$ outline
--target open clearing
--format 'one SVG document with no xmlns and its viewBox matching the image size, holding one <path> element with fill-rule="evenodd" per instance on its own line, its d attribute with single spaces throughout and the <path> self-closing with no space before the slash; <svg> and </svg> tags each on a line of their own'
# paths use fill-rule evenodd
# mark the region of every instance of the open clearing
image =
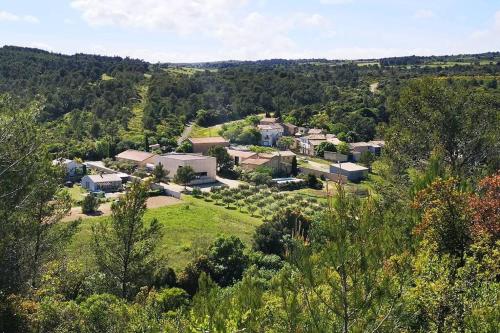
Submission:
<svg viewBox="0 0 500 333">
<path fill-rule="evenodd" d="M 85 219 L 90 218 L 94 218 L 103 216 L 107 216 L 111 214 L 111 202 L 107 202 L 100 205 L 99 210 L 95 215 L 87 215 L 82 213 L 81 207 L 72 207 L 69 215 L 64 218 L 63 221 L 70 221 L 75 220 L 79 218 Z M 181 200 L 168 196 L 157 196 L 148 198 L 147 203 L 148 210 L 149 209 L 157 208 L 161 207 L 181 203 Z"/>
<path fill-rule="evenodd" d="M 147 210 L 145 220 L 150 221 L 154 218 L 158 219 L 164 226 L 164 235 L 159 249 L 168 259 L 168 265 L 178 271 L 184 268 L 187 263 L 203 249 L 206 248 L 219 234 L 234 235 L 240 238 L 247 246 L 251 246 L 251 241 L 255 228 L 262 223 L 261 219 L 240 212 L 233 207 L 229 209 L 219 205 L 189 196 L 183 196 L 183 201 L 176 204 Z M 83 220 L 80 231 L 75 235 L 73 241 L 68 248 L 70 257 L 76 259 L 87 257 L 90 252 L 91 232 L 91 225 L 110 217 L 102 216 Z M 90 261 L 85 264 L 92 264 Z"/>
</svg>

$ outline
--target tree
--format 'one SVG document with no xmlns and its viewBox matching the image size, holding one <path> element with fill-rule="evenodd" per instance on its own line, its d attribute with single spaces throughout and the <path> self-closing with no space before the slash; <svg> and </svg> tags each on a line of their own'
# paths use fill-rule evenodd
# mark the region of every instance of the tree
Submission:
<svg viewBox="0 0 500 333">
<path fill-rule="evenodd" d="M 226 174 L 231 171 L 234 165 L 234 163 L 233 159 L 229 154 L 225 148 L 221 146 L 213 146 L 215 147 L 211 147 L 208 151 L 208 155 L 216 158 L 217 162 L 217 168 L 218 172 L 222 174 Z"/>
<path fill-rule="evenodd" d="M 165 169 L 164 168 L 161 162 L 154 167 L 152 174 L 153 176 L 153 181 L 154 183 L 158 183 L 166 181 L 168 181 L 168 177 L 169 171 Z"/>
<path fill-rule="evenodd" d="M 210 274 L 214 281 L 221 286 L 228 286 L 241 279 L 244 271 L 248 263 L 248 258 L 244 252 L 245 247 L 241 240 L 235 236 L 231 236 L 227 237 L 219 237 L 213 242 L 208 251 L 208 257 L 212 272 Z"/>
<path fill-rule="evenodd" d="M 344 142 L 342 142 L 338 144 L 336 148 L 337 148 L 337 152 L 344 155 L 349 155 L 350 153 L 350 149 L 348 144 Z"/>
<path fill-rule="evenodd" d="M 293 146 L 294 142 L 295 142 L 293 137 L 289 136 L 283 136 L 279 138 L 277 143 L 277 147 L 282 150 L 288 150 Z"/>
<path fill-rule="evenodd" d="M 360 156 L 359 161 L 362 165 L 364 165 L 369 168 L 374 160 L 374 155 L 372 152 L 368 151 L 363 151 Z"/>
<path fill-rule="evenodd" d="M 297 176 L 298 174 L 298 165 L 296 156 L 293 156 L 293 157 L 291 165 L 291 173 L 293 176 Z"/>
<path fill-rule="evenodd" d="M 309 174 L 308 173 L 306 183 L 307 181 L 307 186 L 314 189 L 318 189 L 322 188 L 322 184 L 317 178 L 314 174 Z"/>
<path fill-rule="evenodd" d="M 178 169 L 176 174 L 174 177 L 174 182 L 184 185 L 184 189 L 186 190 L 187 189 L 187 185 L 196 178 L 196 174 L 194 170 L 191 166 L 185 166 Z"/>
<path fill-rule="evenodd" d="M 112 205 L 112 213 L 110 222 L 106 220 L 92 227 L 93 237 L 93 250 L 96 255 L 97 265 L 100 271 L 108 276 L 110 283 L 117 282 L 117 286 L 111 285 L 112 288 L 117 287 L 122 298 L 131 298 L 139 286 L 151 284 L 153 274 L 158 264 L 158 259 L 155 252 L 162 233 L 161 225 L 155 218 L 147 225 L 142 217 L 145 213 L 149 187 L 147 183 L 134 182 L 124 195 Z"/>
<path fill-rule="evenodd" d="M 337 150 L 336 146 L 333 143 L 329 142 L 322 142 L 321 144 L 316 147 L 315 152 L 316 156 L 323 157 L 324 157 L 324 153 L 325 151 L 336 152 Z"/>
<path fill-rule="evenodd" d="M 387 260 L 398 248 L 389 237 L 392 233 L 376 203 L 372 198 L 362 201 L 355 197 L 345 193 L 343 187 L 339 185 L 335 197 L 329 199 L 329 208 L 312 224 L 307 243 L 297 240 L 290 252 L 290 261 L 295 268 L 292 274 L 284 274 L 284 289 L 290 291 L 283 301 L 290 302 L 293 294 L 302 295 L 294 302 L 301 302 L 303 309 L 307 312 L 306 323 L 316 331 L 329 331 L 342 332 L 387 330 L 383 326 L 394 309 L 394 303 L 400 291 L 389 283 L 397 274 L 385 272 Z"/>
<path fill-rule="evenodd" d="M 253 249 L 268 254 L 274 254 L 283 258 L 291 240 L 295 237 L 307 238 L 309 228 L 311 221 L 303 215 L 301 211 L 288 208 L 286 208 L 281 210 L 274 215 L 271 220 L 260 225 L 256 230 L 253 239 Z"/>
<path fill-rule="evenodd" d="M 459 84 L 449 85 L 440 80 L 424 79 L 410 81 L 402 90 L 397 101 L 391 105 L 390 110 L 391 116 L 390 125 L 386 132 L 386 145 L 385 150 L 391 159 L 396 171 L 405 170 L 409 167 L 421 167 L 421 163 L 428 160 L 432 151 L 438 148 L 443 149 L 445 162 L 451 167 L 453 174 L 461 177 L 473 174 L 485 167 L 496 168 L 498 164 L 498 152 L 500 148 L 498 139 L 497 116 L 498 103 L 491 94 L 475 90 L 469 91 Z"/>
<path fill-rule="evenodd" d="M 499 198 L 500 194 L 500 173 L 484 178 L 479 184 L 479 187 L 477 193 L 470 196 L 468 205 L 471 210 L 472 218 L 472 223 L 471 230 L 474 237 L 485 235 L 491 238 L 492 245 L 493 244 L 500 239 L 500 217 L 498 213 L 500 209 L 500 202 Z"/>
<path fill-rule="evenodd" d="M 193 147 L 191 142 L 187 140 L 185 141 L 184 141 L 177 147 L 176 152 L 181 153 L 192 153 L 193 151 Z"/>
<path fill-rule="evenodd" d="M 92 214 L 96 212 L 99 207 L 99 199 L 91 193 L 90 193 L 86 195 L 82 201 L 81 208 L 82 206 L 82 213 L 87 214 Z"/>
</svg>

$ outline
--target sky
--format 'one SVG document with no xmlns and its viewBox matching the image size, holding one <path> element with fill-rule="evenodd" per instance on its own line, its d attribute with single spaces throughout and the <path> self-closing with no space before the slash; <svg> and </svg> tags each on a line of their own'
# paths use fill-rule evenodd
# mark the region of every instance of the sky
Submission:
<svg viewBox="0 0 500 333">
<path fill-rule="evenodd" d="M 308 58 L 345 59 L 361 59 L 411 55 L 438 55 L 500 51 L 500 0 L 266 0 L 0 0 L 0 45 L 12 45 L 34 47 L 67 54 L 86 53 L 138 58 L 153 62 L 194 62 L 228 60 L 252 60 L 278 58 L 295 59 Z"/>
</svg>

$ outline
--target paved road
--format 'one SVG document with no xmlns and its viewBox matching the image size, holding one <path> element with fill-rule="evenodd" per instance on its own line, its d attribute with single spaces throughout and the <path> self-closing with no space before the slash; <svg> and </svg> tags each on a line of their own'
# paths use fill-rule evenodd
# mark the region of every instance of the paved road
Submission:
<svg viewBox="0 0 500 333">
<path fill-rule="evenodd" d="M 188 138 L 192 130 L 194 123 L 191 123 L 187 124 L 182 133 L 180 137 L 178 138 L 177 143 L 179 145 Z"/>
</svg>

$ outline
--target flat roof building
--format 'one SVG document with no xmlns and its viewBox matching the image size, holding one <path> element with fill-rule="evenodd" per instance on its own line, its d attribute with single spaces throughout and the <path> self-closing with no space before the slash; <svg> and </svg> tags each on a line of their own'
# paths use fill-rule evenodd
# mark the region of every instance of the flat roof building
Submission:
<svg viewBox="0 0 500 333">
<path fill-rule="evenodd" d="M 117 174 L 103 174 L 99 175 L 87 175 L 82 178 L 81 182 L 81 186 L 89 191 L 94 192 L 98 191 L 109 192 L 114 192 L 118 191 L 122 189 L 122 178 Z"/>
<path fill-rule="evenodd" d="M 348 162 L 343 163 L 338 163 L 330 165 L 330 173 L 335 174 L 339 174 L 345 176 L 348 180 L 353 181 L 358 181 L 363 179 L 367 177 L 369 169 L 360 165 L 354 163 Z"/>
<path fill-rule="evenodd" d="M 229 145 L 229 141 L 220 136 L 216 136 L 214 137 L 194 138 L 190 138 L 188 139 L 191 143 L 193 147 L 193 153 L 198 153 L 207 154 L 208 150 L 213 147 L 219 146 L 224 147 L 228 147 Z"/>
<path fill-rule="evenodd" d="M 216 181 L 216 157 L 204 156 L 200 154 L 185 154 L 171 153 L 162 155 L 156 156 L 154 160 L 154 164 L 157 165 L 161 163 L 164 169 L 168 172 L 168 176 L 172 178 L 174 177 L 179 169 L 183 167 L 190 166 L 196 172 L 196 178 L 188 185 L 194 185 L 212 183 Z"/>
</svg>

